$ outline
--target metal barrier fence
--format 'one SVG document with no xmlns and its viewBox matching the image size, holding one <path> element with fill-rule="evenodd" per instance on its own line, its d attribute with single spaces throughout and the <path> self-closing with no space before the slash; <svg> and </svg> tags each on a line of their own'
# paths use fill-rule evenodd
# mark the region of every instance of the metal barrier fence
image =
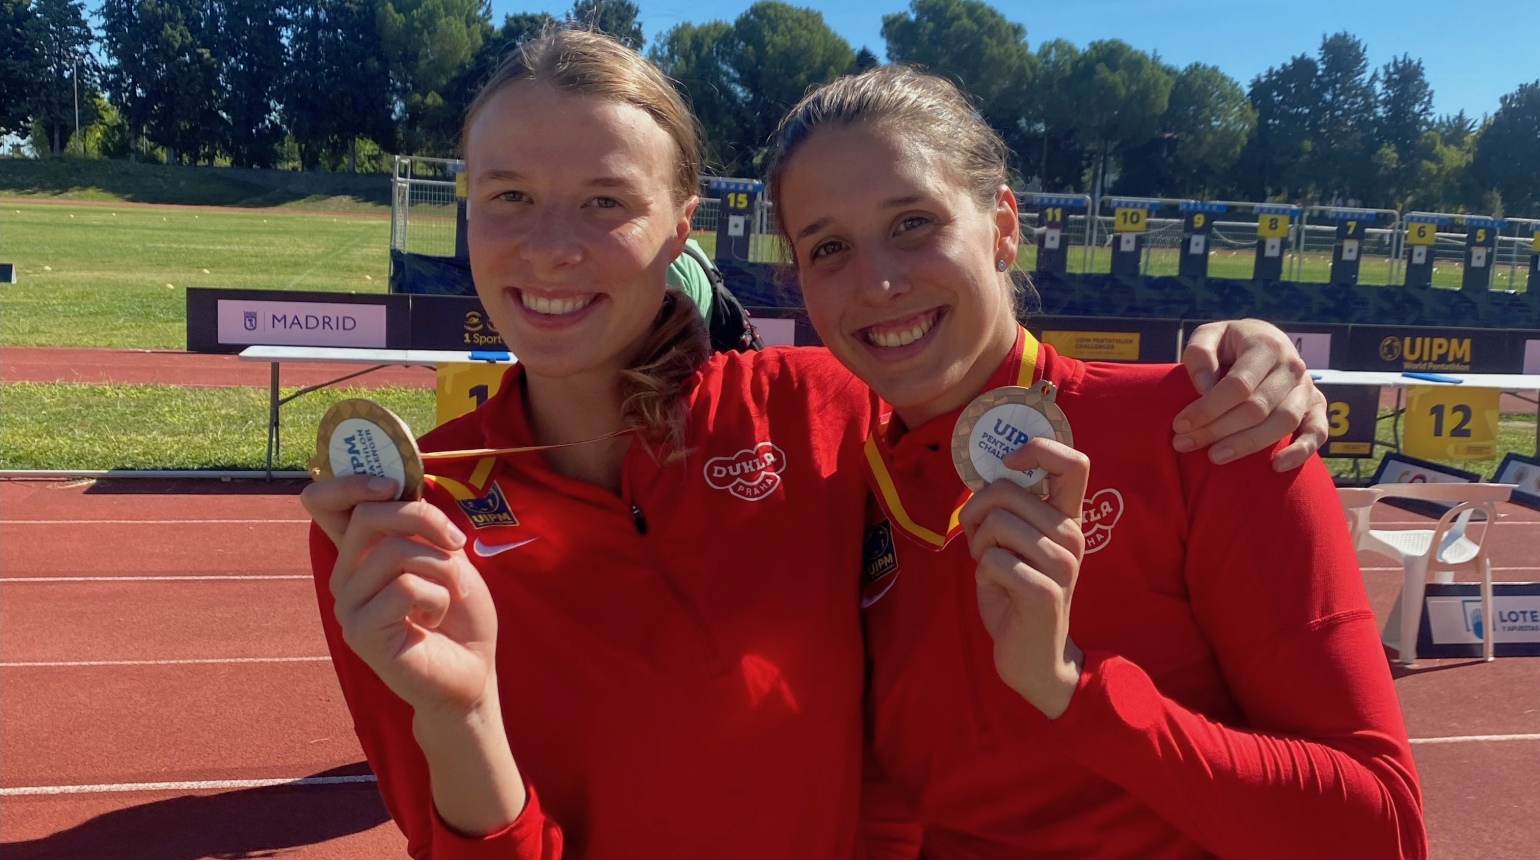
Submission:
<svg viewBox="0 0 1540 860">
<path fill-rule="evenodd" d="M 455 176 L 463 166 L 463 162 L 443 159 L 409 156 L 396 156 L 392 179 L 391 250 L 424 255 L 453 257 L 455 253 L 457 206 Z"/>
<path fill-rule="evenodd" d="M 1537 219 L 1493 219 L 1450 213 L 1413 213 L 1333 207 L 1291 207 L 1263 203 L 1216 201 L 1217 209 L 1206 229 L 1209 277 L 1252 280 L 1260 241 L 1257 212 L 1293 210 L 1283 246 L 1282 279 L 1310 283 L 1330 282 L 1333 256 L 1340 251 L 1339 223 L 1363 217 L 1365 223 L 1354 231 L 1361 283 L 1399 285 L 1405 282 L 1409 227 L 1414 219 L 1438 224 L 1435 233 L 1422 239 L 1432 263 L 1432 286 L 1461 288 L 1470 244 L 1464 221 L 1491 223 L 1496 234 L 1489 258 L 1488 289 L 1503 291 L 1526 291 L 1540 223 Z M 1186 237 L 1183 214 L 1194 202 L 1173 199 L 1107 198 L 1094 202 L 1087 196 L 1019 193 L 1022 240 L 1015 267 L 1030 271 L 1036 268 L 1039 239 L 1049 227 L 1044 219 L 1051 212 L 1063 247 L 1065 271 L 1077 274 L 1109 273 L 1117 233 L 1116 215 L 1108 211 L 1119 203 L 1142 202 L 1150 207 L 1143 231 L 1139 274 L 1150 276 L 1177 275 Z M 436 158 L 396 156 L 393 177 L 391 250 L 429 256 L 454 257 L 458 205 L 456 180 L 464 162 Z M 786 253 L 775 231 L 772 203 L 760 198 L 750 226 L 750 262 L 787 262 Z M 692 231 L 712 252 L 721 215 L 721 200 L 703 196 L 691 219 Z"/>
</svg>

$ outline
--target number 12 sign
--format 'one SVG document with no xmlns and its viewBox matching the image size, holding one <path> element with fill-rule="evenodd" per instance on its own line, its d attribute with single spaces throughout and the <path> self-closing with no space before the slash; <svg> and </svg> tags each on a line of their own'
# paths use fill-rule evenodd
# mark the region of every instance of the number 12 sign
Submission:
<svg viewBox="0 0 1540 860">
<path fill-rule="evenodd" d="M 1436 460 L 1484 460 L 1496 458 L 1496 449 L 1500 390 L 1448 385 L 1434 386 L 1410 386 L 1407 391 L 1407 402 L 1403 449 L 1410 456 Z"/>
</svg>

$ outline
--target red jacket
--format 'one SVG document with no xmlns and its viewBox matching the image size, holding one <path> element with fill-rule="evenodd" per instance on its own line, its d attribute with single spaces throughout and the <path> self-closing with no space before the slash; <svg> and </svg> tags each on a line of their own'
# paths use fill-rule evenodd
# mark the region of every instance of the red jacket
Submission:
<svg viewBox="0 0 1540 860">
<path fill-rule="evenodd" d="M 893 440 L 890 427 L 874 419 L 870 472 L 888 520 L 868 536 L 865 620 L 870 669 L 867 829 L 873 855 L 914 856 L 921 839 L 926 858 L 1191 858 L 1218 855 L 1234 860 L 1426 857 L 1419 788 L 1394 688 L 1332 482 L 1318 458 L 1296 472 L 1277 474 L 1260 455 L 1217 468 L 1202 451 L 1179 455 L 1170 444 L 1172 419 L 1195 395 L 1181 366 L 1087 363 L 1065 358 L 1023 333 L 1016 350 L 988 385 L 1049 378 L 1091 468 L 1083 522 L 1087 548 L 1072 603 L 1071 634 L 1086 656 L 1081 682 L 1065 714 L 1051 722 L 998 679 L 992 643 L 979 618 L 972 560 L 965 538 L 934 546 L 967 493 L 950 462 L 950 440 L 957 413 L 941 416 Z"/>
<path fill-rule="evenodd" d="M 684 858 L 849 858 L 855 849 L 860 785 L 862 649 L 857 593 L 865 483 L 853 456 L 869 422 L 867 391 L 823 350 L 773 349 L 754 354 L 719 356 L 704 370 L 692 398 L 688 459 L 665 468 L 635 442 L 626 458 L 622 496 L 555 474 L 537 452 L 437 463 L 428 495 L 481 549 L 466 553 L 484 576 L 499 611 L 498 678 L 511 749 L 533 793 L 525 811 L 508 830 L 482 839 L 461 839 L 433 815 L 426 763 L 411 734 L 411 712 L 341 640 L 327 583 L 336 552 L 325 535 L 313 530 L 312 553 L 323 626 L 358 736 L 392 814 L 417 858 L 499 857 Z M 516 366 L 498 394 L 476 411 L 427 434 L 420 443 L 428 451 L 531 445 Z"/>
</svg>

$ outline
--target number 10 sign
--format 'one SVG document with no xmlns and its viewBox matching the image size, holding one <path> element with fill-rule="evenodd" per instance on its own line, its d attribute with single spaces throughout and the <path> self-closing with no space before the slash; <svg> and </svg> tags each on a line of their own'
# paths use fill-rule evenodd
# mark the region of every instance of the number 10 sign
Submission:
<svg viewBox="0 0 1540 860">
<path fill-rule="evenodd" d="M 1500 390 L 1449 385 L 1434 386 L 1410 386 L 1407 391 L 1407 402 L 1403 449 L 1410 456 L 1434 460 L 1487 460 L 1496 458 L 1496 450 Z"/>
</svg>

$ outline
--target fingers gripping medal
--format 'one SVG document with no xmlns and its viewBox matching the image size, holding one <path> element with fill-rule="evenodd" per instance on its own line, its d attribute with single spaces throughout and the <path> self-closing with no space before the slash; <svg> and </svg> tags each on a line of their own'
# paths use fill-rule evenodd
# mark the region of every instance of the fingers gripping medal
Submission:
<svg viewBox="0 0 1540 860">
<path fill-rule="evenodd" d="M 373 401 L 362 399 L 347 399 L 334 404 L 324 415 L 318 430 L 316 454 L 310 464 L 311 476 L 317 480 L 357 474 L 365 474 L 393 479 L 401 489 L 398 499 L 416 500 L 422 497 L 425 470 L 423 460 L 409 427 L 396 415 Z"/>
<path fill-rule="evenodd" d="M 971 490 L 978 493 L 995 480 L 1008 479 L 1041 496 L 1047 495 L 1046 472 L 1041 469 L 1022 471 L 1007 468 L 1002 461 L 1005 456 L 1035 437 L 1046 437 L 1073 447 L 1073 436 L 1067 417 L 1055 403 L 1056 387 L 1045 379 L 1030 387 L 1008 386 L 984 392 L 963 411 L 955 426 L 952 442 L 953 461 L 960 477 Z"/>
</svg>

